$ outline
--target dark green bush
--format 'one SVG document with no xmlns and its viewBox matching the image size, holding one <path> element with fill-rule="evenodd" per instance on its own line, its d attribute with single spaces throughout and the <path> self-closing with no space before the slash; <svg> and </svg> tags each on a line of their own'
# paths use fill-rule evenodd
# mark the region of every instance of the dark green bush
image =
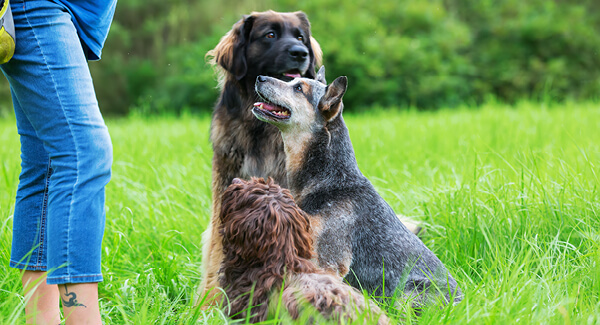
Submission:
<svg viewBox="0 0 600 325">
<path fill-rule="evenodd" d="M 375 106 L 415 107 L 425 109 L 464 104 L 476 105 L 490 98 L 511 102 L 521 99 L 546 100 L 597 100 L 600 93 L 600 3 L 594 0 L 388 0 L 374 1 L 302 0 L 223 1 L 193 0 L 129 0 L 119 2 L 114 23 L 105 48 L 102 62 L 90 63 L 100 104 L 105 113 L 126 114 L 132 106 L 146 112 L 179 111 L 183 109 L 194 111 L 211 110 L 218 94 L 213 71 L 205 64 L 204 55 L 243 14 L 270 9 L 281 11 L 304 10 L 310 17 L 314 35 L 322 46 L 329 79 L 339 75 L 348 75 L 350 88 L 346 96 L 347 110 L 360 110 Z M 0 87 L 0 106 L 9 93 L 4 82 Z"/>
<path fill-rule="evenodd" d="M 471 37 L 468 26 L 448 14 L 440 1 L 357 1 L 340 6 L 339 1 L 323 0 L 313 4 L 309 10 L 314 33 L 322 45 L 329 78 L 341 75 L 348 75 L 350 88 L 345 98 L 347 109 L 359 109 L 375 105 L 380 106 L 402 106 L 435 107 L 445 105 L 455 105 L 473 96 L 471 88 L 464 76 L 473 72 L 469 60 L 460 54 L 471 46 Z"/>
<path fill-rule="evenodd" d="M 600 14 L 598 3 L 581 1 L 577 2 L 533 0 L 524 1 L 516 0 L 507 0 L 492 2 L 471 0 L 449 1 L 456 16 L 470 26 L 473 42 L 468 52 L 464 53 L 476 69 L 476 82 L 473 86 L 474 93 L 480 96 L 489 93 L 499 98 L 511 101 L 524 97 L 540 99 L 547 97 L 560 100 L 569 97 L 580 99 L 597 99 L 600 92 Z"/>
<path fill-rule="evenodd" d="M 572 3 L 561 1 L 531 0 L 502 0 L 492 1 L 470 0 L 446 0 L 363 1 L 341 2 L 332 0 L 308 1 L 303 9 L 309 13 L 315 35 L 322 44 L 330 77 L 344 74 L 349 76 L 350 89 L 345 102 L 352 109 L 363 109 L 372 106 L 415 106 L 419 108 L 434 108 L 442 106 L 454 106 L 461 103 L 480 103 L 491 96 L 507 102 L 523 99 L 562 100 L 566 98 L 582 99 L 597 99 L 600 92 L 600 6 L 593 1 Z M 294 8 L 292 0 L 286 9 Z"/>
<path fill-rule="evenodd" d="M 209 71 L 204 64 L 204 53 L 215 45 L 223 28 L 215 32 L 212 28 L 222 26 L 224 21 L 230 22 L 238 19 L 238 15 L 230 13 L 233 6 L 239 6 L 241 10 L 249 6 L 230 0 L 216 2 L 204 0 L 173 0 L 169 1 L 151 0 L 127 0 L 118 3 L 114 21 L 100 62 L 91 64 L 92 71 L 101 108 L 105 113 L 125 113 L 133 106 L 149 108 L 153 111 L 178 110 L 182 107 L 194 105 L 192 91 L 201 94 L 205 93 L 213 95 L 209 102 L 215 101 L 214 82 Z M 191 70 L 201 75 L 199 79 L 190 76 Z M 196 109 L 209 109 L 213 104 L 203 107 L 196 107 Z"/>
</svg>

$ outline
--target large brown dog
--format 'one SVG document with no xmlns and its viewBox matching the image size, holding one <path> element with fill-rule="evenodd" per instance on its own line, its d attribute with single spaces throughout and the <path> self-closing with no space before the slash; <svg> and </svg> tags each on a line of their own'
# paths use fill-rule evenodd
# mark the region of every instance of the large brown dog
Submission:
<svg viewBox="0 0 600 325">
<path fill-rule="evenodd" d="M 319 45 L 311 36 L 310 25 L 306 15 L 302 12 L 282 13 L 268 12 L 255 12 L 238 21 L 233 27 L 207 55 L 212 58 L 211 63 L 220 70 L 221 95 L 215 107 L 211 127 L 211 140 L 213 145 L 212 178 L 213 211 L 210 224 L 203 237 L 203 280 L 198 290 L 199 298 L 212 298 L 217 292 L 214 288 L 219 286 L 217 274 L 223 259 L 221 237 L 218 232 L 220 222 L 218 218 L 222 193 L 235 177 L 248 179 L 252 176 L 265 177 L 273 177 L 277 183 L 286 187 L 285 158 L 281 136 L 277 128 L 255 119 L 251 112 L 251 108 L 258 97 L 254 90 L 254 84 L 258 75 L 268 75 L 287 81 L 299 76 L 315 78 L 315 66 L 321 65 L 322 52 Z"/>
</svg>

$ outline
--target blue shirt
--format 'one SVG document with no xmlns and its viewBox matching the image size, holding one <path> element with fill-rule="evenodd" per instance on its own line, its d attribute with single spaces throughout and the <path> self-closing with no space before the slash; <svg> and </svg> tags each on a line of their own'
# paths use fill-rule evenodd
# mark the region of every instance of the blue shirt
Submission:
<svg viewBox="0 0 600 325">
<path fill-rule="evenodd" d="M 66 7 L 71 15 L 83 46 L 84 52 L 88 60 L 99 60 L 101 56 L 101 52 L 114 16 L 117 0 L 53 0 L 53 1 Z"/>
</svg>

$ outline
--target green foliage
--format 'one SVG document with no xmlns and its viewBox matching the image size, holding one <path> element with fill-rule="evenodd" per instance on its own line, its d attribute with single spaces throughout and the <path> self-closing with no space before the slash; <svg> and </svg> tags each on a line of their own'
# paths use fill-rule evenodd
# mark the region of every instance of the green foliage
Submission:
<svg viewBox="0 0 600 325">
<path fill-rule="evenodd" d="M 155 0 L 143 1 L 119 1 L 112 27 L 100 62 L 90 63 L 101 108 L 104 113 L 122 114 L 128 112 L 131 107 L 135 107 L 143 113 L 173 111 L 178 112 L 189 109 L 196 111 L 210 111 L 217 97 L 216 81 L 212 71 L 206 66 L 204 58 L 206 52 L 215 46 L 222 35 L 243 15 L 261 6 L 257 1 L 235 1 L 181 0 L 165 1 Z"/>
<path fill-rule="evenodd" d="M 578 4 L 542 0 L 526 1 L 512 0 L 490 1 L 416 0 L 394 1 L 366 1 L 341 2 L 332 0 L 305 1 L 297 7 L 291 0 L 285 9 L 301 8 L 309 14 L 315 36 L 322 45 L 330 78 L 340 75 L 349 76 L 349 89 L 345 103 L 350 109 L 377 106 L 414 106 L 420 108 L 432 108 L 458 105 L 465 102 L 481 103 L 491 96 L 512 103 L 521 98 L 563 100 L 567 98 L 598 98 L 600 90 L 600 12 L 597 3 Z"/>
<path fill-rule="evenodd" d="M 132 0 L 119 2 L 115 18 L 101 61 L 90 63 L 101 108 L 105 114 L 125 114 L 132 108 L 145 113 L 188 110 L 209 112 L 218 96 L 214 72 L 206 65 L 204 56 L 236 21 L 249 12 L 270 9 L 281 11 L 305 10 L 311 21 L 314 35 L 322 46 L 329 79 L 343 74 L 349 77 L 349 90 L 346 96 L 347 110 L 361 110 L 376 106 L 415 107 L 422 109 L 459 106 L 463 103 L 480 104 L 491 98 L 510 103 L 523 99 L 542 101 L 585 100 L 598 100 L 600 92 L 600 6 L 595 0 L 529 0 L 416 0 L 348 1 L 326 0 L 252 0 L 215 2 L 206 0 Z M 0 80 L 0 112 L 8 109 L 9 90 L 5 80 Z"/>
<path fill-rule="evenodd" d="M 448 15 L 441 1 L 358 1 L 345 3 L 340 7 L 339 1 L 325 0 L 307 4 L 307 11 L 311 20 L 314 34 L 322 46 L 329 79 L 339 75 L 347 75 L 349 79 L 349 90 L 345 98 L 346 107 L 351 110 L 359 107 L 384 106 L 399 106 L 436 107 L 440 105 L 455 105 L 469 98 L 472 90 L 461 75 L 473 70 L 467 58 L 457 54 L 470 46 L 470 36 L 468 26 Z"/>
<path fill-rule="evenodd" d="M 448 1 L 456 16 L 472 27 L 473 45 L 468 55 L 473 66 L 477 67 L 475 77 L 477 81 L 474 91 L 479 94 L 491 93 L 500 98 L 513 101 L 524 95 L 539 99 L 563 99 L 567 97 L 582 98 L 598 98 L 600 82 L 600 35 L 597 31 L 600 27 L 600 17 L 598 3 L 589 2 L 588 4 L 538 0 L 528 1 L 508 0 L 494 1 Z"/>
<path fill-rule="evenodd" d="M 600 111 L 595 104 L 542 105 L 518 102 L 514 107 L 489 103 L 477 110 L 464 108 L 419 112 L 413 109 L 401 111 L 375 109 L 365 113 L 345 114 L 360 168 L 395 211 L 412 217 L 426 225 L 422 239 L 445 263 L 463 289 L 465 300 L 456 306 L 443 308 L 427 307 L 420 319 L 406 318 L 405 310 L 387 309 L 394 319 L 404 318 L 406 324 L 600 324 L 600 150 Z M 114 147 L 113 177 L 107 188 L 107 214 L 102 267 L 105 280 L 100 286 L 101 313 L 106 324 L 226 324 L 223 313 L 215 308 L 201 310 L 193 307 L 193 296 L 200 279 L 201 235 L 208 225 L 211 205 L 211 148 L 208 140 L 210 119 L 209 114 L 191 115 L 184 113 L 181 118 L 163 115 L 156 117 L 133 115 L 126 119 L 107 119 Z M 14 119 L 0 119 L 0 224 L 0 324 L 23 324 L 23 300 L 28 298 L 21 296 L 19 272 L 8 267 L 12 234 L 12 217 L 19 172 L 19 142 Z"/>
</svg>

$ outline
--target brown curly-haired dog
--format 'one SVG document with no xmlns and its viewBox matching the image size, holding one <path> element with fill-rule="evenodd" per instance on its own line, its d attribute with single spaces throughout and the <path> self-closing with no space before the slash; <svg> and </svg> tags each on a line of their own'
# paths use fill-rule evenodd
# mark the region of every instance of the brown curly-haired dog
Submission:
<svg viewBox="0 0 600 325">
<path fill-rule="evenodd" d="M 281 293 L 282 304 L 293 319 L 297 319 L 305 304 L 314 306 L 325 318 L 340 320 L 354 320 L 366 310 L 371 322 L 378 319 L 378 324 L 388 324 L 389 320 L 377 305 L 366 300 L 359 291 L 342 282 L 340 278 L 319 270 L 311 260 L 313 256 L 313 241 L 310 232 L 310 219 L 295 203 L 289 191 L 280 187 L 270 178 L 266 180 L 253 177 L 249 182 L 236 178 L 223 194 L 220 217 L 221 223 L 220 233 L 223 239 L 224 260 L 221 266 L 220 284 L 230 299 L 229 315 L 235 318 L 245 318 L 250 310 L 252 322 L 265 321 L 269 312 L 270 300 L 276 304 Z"/>
</svg>

